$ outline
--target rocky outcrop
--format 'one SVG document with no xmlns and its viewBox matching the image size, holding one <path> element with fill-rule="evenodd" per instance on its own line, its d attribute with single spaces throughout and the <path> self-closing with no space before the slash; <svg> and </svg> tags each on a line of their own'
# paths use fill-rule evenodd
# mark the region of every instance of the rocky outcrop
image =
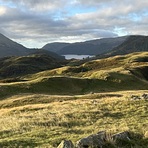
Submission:
<svg viewBox="0 0 148 148">
<path fill-rule="evenodd" d="M 59 145 L 57 148 L 90 148 L 88 147 L 95 148 L 101 148 L 107 144 L 105 143 L 112 143 L 116 144 L 117 142 L 124 141 L 128 141 L 132 140 L 130 138 L 130 133 L 127 131 L 122 132 L 115 134 L 111 135 L 113 134 L 108 133 L 105 131 L 101 131 L 96 134 L 93 134 L 83 138 L 77 141 L 75 147 L 73 144 L 71 140 L 63 140 Z"/>
</svg>

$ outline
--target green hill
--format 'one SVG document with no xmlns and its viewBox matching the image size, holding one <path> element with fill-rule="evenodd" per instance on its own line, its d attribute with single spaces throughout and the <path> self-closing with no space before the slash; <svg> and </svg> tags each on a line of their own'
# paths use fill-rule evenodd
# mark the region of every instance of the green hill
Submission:
<svg viewBox="0 0 148 148">
<path fill-rule="evenodd" d="M 78 66 L 68 66 L 57 68 L 56 67 L 60 66 L 64 63 L 60 63 L 44 55 L 41 59 L 36 56 L 30 56 L 26 57 L 14 58 L 17 64 L 12 63 L 13 69 L 16 65 L 15 73 L 15 77 L 11 79 L 9 77 L 12 71 L 9 66 L 10 62 L 8 65 L 8 69 L 6 68 L 4 69 L 9 71 L 2 72 L 1 71 L 1 76 L 5 77 L 2 74 L 7 74 L 7 78 L 1 80 L 2 84 L 1 87 L 3 90 L 0 95 L 2 96 L 21 93 L 35 93 L 58 94 L 84 94 L 92 92 L 94 93 L 103 92 L 107 92 L 127 90 L 148 90 L 147 73 L 147 66 L 148 68 L 147 62 L 148 54 L 146 51 L 141 53 L 135 53 L 123 56 L 117 56 L 109 58 L 98 60 L 94 60 L 83 64 Z M 36 73 L 36 69 L 43 72 Z M 20 66 L 16 66 L 19 62 Z M 21 74 L 20 69 L 23 70 Z M 29 74 L 34 72 L 35 74 Z M 20 76 L 17 78 L 16 80 L 16 76 Z M 145 59 L 144 61 L 141 59 Z M 29 65 L 27 68 L 27 64 Z M 6 61 L 9 62 L 9 60 Z M 55 68 L 57 69 L 51 69 Z M 24 75 L 28 74 L 30 75 Z"/>
<path fill-rule="evenodd" d="M 19 76 L 23 76 L 24 75 L 38 72 L 43 71 L 48 69 L 52 69 L 63 66 L 65 63 L 66 65 L 66 60 L 62 59 L 61 57 L 57 55 L 57 56 L 45 53 L 41 52 L 36 52 L 36 53 L 31 55 L 25 56 L 15 57 L 11 57 L 1 58 L 0 61 L 0 77 L 1 79 L 8 78 L 15 78 Z"/>
<path fill-rule="evenodd" d="M 75 143 L 82 138 L 97 132 L 104 130 L 108 132 L 107 140 L 103 146 L 103 148 L 129 148 L 133 147 L 138 148 L 147 148 L 148 144 L 147 113 L 148 100 L 141 97 L 148 94 L 148 83 L 147 79 L 148 57 L 148 52 L 139 52 L 126 55 L 94 60 L 80 64 L 77 66 L 70 66 L 71 64 L 64 66 L 61 60 L 56 60 L 45 54 L 41 55 L 41 54 L 19 57 L 15 57 L 0 59 L 1 67 L 5 64 L 5 68 L 10 65 L 14 66 L 18 64 L 25 67 L 25 72 L 21 73 L 16 73 L 10 76 L 11 69 L 4 78 L 1 78 L 0 83 L 0 148 L 15 148 L 24 147 L 22 148 L 46 147 L 53 148 L 58 146 L 63 139 L 71 140 Z M 130 140 L 115 142 L 109 135 L 128 130 L 130 134 Z M 44 70 L 40 72 L 35 72 L 36 69 Z M 132 99 L 134 95 L 139 99 Z M 61 66 L 60 68 L 56 68 L 56 66 Z"/>
</svg>

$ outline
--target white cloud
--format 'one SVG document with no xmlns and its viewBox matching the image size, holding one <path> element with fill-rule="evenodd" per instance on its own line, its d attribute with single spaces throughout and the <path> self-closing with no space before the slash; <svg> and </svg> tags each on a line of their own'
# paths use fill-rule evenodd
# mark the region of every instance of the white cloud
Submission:
<svg viewBox="0 0 148 148">
<path fill-rule="evenodd" d="M 64 0 L 18 0 L 0 0 L 1 5 L 0 8 L 0 32 L 17 41 L 25 45 L 30 46 L 41 47 L 44 43 L 56 41 L 63 41 L 70 42 L 86 40 L 103 37 L 108 37 L 120 35 L 133 34 L 141 34 L 148 35 L 148 24 L 147 26 L 148 18 L 148 12 L 147 8 L 148 6 L 148 1 L 144 0 L 125 0 L 121 1 L 117 0 L 92 0 L 88 1 L 84 0 L 70 0 L 72 1 Z M 87 11 L 91 9 L 91 11 Z"/>
<path fill-rule="evenodd" d="M 23 7 L 25 9 L 38 12 L 39 11 L 51 11 L 56 10 L 60 8 L 62 9 L 68 2 L 67 0 L 53 0 L 55 1 L 51 0 L 0 0 L 2 1 L 6 3 L 6 2 L 10 4 L 13 4 L 13 6 L 18 7 Z"/>
<path fill-rule="evenodd" d="M 5 14 L 6 11 L 5 7 L 1 7 L 0 5 L 0 16 Z"/>
</svg>

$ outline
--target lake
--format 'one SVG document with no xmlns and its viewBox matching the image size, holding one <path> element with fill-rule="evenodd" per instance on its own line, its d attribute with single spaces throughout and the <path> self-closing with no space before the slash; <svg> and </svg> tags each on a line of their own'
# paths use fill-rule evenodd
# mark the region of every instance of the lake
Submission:
<svg viewBox="0 0 148 148">
<path fill-rule="evenodd" d="M 96 55 L 76 55 L 72 54 L 70 55 L 63 55 L 61 56 L 65 56 L 66 59 L 82 59 L 94 57 Z"/>
</svg>

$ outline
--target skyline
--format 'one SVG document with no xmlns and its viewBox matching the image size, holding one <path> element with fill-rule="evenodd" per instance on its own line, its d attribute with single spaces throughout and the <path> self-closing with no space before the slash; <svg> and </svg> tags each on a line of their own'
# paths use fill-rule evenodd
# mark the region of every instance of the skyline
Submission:
<svg viewBox="0 0 148 148">
<path fill-rule="evenodd" d="M 92 0 L 86 3 L 86 0 L 70 0 L 72 1 L 64 0 L 57 0 L 53 1 L 49 0 L 18 0 L 0 0 L 0 32 L 15 41 L 27 47 L 34 48 L 40 48 L 46 44 L 52 42 L 76 42 L 95 39 L 99 38 L 114 37 L 128 35 L 148 35 L 148 9 L 148 1 L 142 0 L 141 1 L 135 0 L 123 0 L 121 3 L 117 0 Z"/>
</svg>

